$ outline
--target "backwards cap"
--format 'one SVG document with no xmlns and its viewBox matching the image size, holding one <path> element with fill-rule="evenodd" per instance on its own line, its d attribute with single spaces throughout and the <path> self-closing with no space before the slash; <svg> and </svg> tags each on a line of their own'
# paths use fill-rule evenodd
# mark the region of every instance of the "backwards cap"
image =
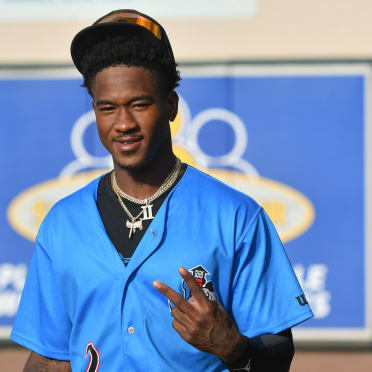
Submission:
<svg viewBox="0 0 372 372">
<path fill-rule="evenodd" d="M 156 21 L 152 18 L 135 10 L 127 9 L 122 9 L 113 11 L 95 21 L 92 25 L 80 31 L 74 38 L 71 45 L 71 53 L 72 59 L 77 69 L 81 72 L 81 63 L 87 51 L 97 43 L 107 38 L 112 38 L 118 36 L 126 35 L 143 34 L 143 36 L 153 38 L 154 42 L 159 42 L 163 44 L 167 50 L 172 61 L 175 65 L 175 61 L 172 49 L 164 28 Z"/>
</svg>

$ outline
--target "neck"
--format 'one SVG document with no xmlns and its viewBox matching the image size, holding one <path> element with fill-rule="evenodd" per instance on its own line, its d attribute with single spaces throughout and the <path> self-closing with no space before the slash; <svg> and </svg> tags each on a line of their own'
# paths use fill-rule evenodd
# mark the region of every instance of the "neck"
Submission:
<svg viewBox="0 0 372 372">
<path fill-rule="evenodd" d="M 160 162 L 154 162 L 145 167 L 140 170 L 133 170 L 120 168 L 116 163 L 114 169 L 117 184 L 122 191 L 135 198 L 143 200 L 143 199 L 150 198 L 159 188 L 173 169 L 176 163 L 176 158 L 172 152 L 169 156 Z"/>
</svg>

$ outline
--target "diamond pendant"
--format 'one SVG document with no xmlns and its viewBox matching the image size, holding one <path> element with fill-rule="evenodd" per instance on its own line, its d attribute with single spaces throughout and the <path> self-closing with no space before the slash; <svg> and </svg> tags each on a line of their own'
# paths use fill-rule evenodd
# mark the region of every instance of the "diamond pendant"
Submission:
<svg viewBox="0 0 372 372">
<path fill-rule="evenodd" d="M 126 227 L 130 229 L 129 232 L 129 239 L 131 239 L 133 234 L 135 233 L 137 229 L 142 230 L 143 228 L 142 223 L 142 219 L 137 220 L 139 221 L 132 220 L 132 221 L 127 220 L 126 223 Z"/>
</svg>

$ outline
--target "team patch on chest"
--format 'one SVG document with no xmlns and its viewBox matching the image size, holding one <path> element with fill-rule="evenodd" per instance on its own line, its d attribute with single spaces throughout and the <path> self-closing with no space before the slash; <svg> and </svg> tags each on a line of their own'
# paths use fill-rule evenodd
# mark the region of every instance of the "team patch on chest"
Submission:
<svg viewBox="0 0 372 372">
<path fill-rule="evenodd" d="M 213 301 L 217 300 L 217 298 L 212 280 L 207 280 L 207 276 L 211 274 L 201 265 L 199 265 L 188 270 L 192 275 L 199 286 L 203 291 L 206 296 L 209 300 Z M 192 294 L 185 281 L 183 279 L 182 283 L 182 287 L 184 294 L 184 298 L 187 300 L 191 298 Z"/>
<path fill-rule="evenodd" d="M 208 280 L 208 276 L 211 276 L 210 272 L 201 265 L 198 265 L 188 270 L 191 274 L 208 299 L 212 301 L 217 301 L 217 296 L 215 292 L 214 287 L 212 280 Z M 184 280 L 183 279 L 181 284 L 184 300 L 188 300 L 192 297 L 192 293 Z M 173 305 L 168 299 L 168 305 L 171 312 L 174 305 Z"/>
</svg>

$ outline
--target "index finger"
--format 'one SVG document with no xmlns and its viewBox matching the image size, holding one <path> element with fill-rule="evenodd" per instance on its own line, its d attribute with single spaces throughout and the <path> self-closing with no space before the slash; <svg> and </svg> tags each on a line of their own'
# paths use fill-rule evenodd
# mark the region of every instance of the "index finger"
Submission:
<svg viewBox="0 0 372 372">
<path fill-rule="evenodd" d="M 190 290 L 192 295 L 197 302 L 202 303 L 209 303 L 208 299 L 201 288 L 198 284 L 195 279 L 190 273 L 188 270 L 183 267 L 179 267 L 179 272 L 182 277 L 185 281 Z"/>
<path fill-rule="evenodd" d="M 187 313 L 192 313 L 194 310 L 191 304 L 188 303 L 180 294 L 164 283 L 160 281 L 156 280 L 153 282 L 153 286 L 161 293 L 166 297 L 178 308 L 183 312 L 189 314 Z"/>
</svg>

